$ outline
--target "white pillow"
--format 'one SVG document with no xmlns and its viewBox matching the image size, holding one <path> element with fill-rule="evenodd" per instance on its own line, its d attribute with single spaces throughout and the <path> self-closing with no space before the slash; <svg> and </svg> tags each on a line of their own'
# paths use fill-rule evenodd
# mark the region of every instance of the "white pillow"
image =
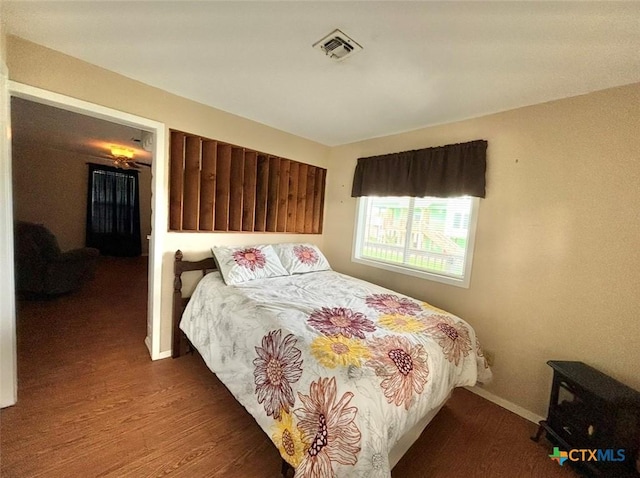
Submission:
<svg viewBox="0 0 640 478">
<path fill-rule="evenodd" d="M 274 249 L 271 245 L 253 245 L 255 246 L 232 247 L 213 247 L 212 252 L 224 281 L 228 285 L 238 284 L 257 279 L 289 275 L 287 271 L 281 263 L 279 258 Z"/>
<path fill-rule="evenodd" d="M 280 259 L 282 264 L 289 274 L 299 274 L 317 271 L 331 270 L 329 263 L 318 247 L 312 244 L 300 243 L 285 243 L 273 245 Z"/>
</svg>

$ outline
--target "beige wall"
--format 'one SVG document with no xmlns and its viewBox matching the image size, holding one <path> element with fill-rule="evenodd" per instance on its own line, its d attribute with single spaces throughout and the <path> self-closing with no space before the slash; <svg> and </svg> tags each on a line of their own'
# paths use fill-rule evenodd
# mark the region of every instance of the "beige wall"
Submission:
<svg viewBox="0 0 640 478">
<path fill-rule="evenodd" d="M 94 103 L 164 123 L 167 127 L 200 135 L 326 168 L 329 148 L 319 144 L 213 108 L 180 97 L 27 41 L 14 37 L 8 37 L 8 62 L 10 79 L 19 82 Z M 166 233 L 166 226 L 163 235 L 163 243 L 161 352 L 171 350 L 171 298 L 173 277 L 172 272 L 173 254 L 177 248 L 183 249 L 187 258 L 199 258 L 210 254 L 209 249 L 213 244 L 243 244 L 305 240 L 323 246 L 324 235 L 241 234 L 201 233 Z M 157 212 L 164 218 L 168 217 L 168 208 Z M 168 197 L 167 184 L 162 184 L 163 194 Z M 168 166 L 168 157 L 160 158 Z"/>
<path fill-rule="evenodd" d="M 4 18 L 3 11 L 5 7 L 3 2 L 4 1 L 0 0 L 0 63 L 6 63 L 7 48 L 6 47 L 7 40 L 6 39 L 6 27 Z"/>
<path fill-rule="evenodd" d="M 12 151 L 14 212 L 15 219 L 45 224 L 57 238 L 62 251 L 85 246 L 86 204 L 88 181 L 88 171 L 87 162 L 102 162 L 91 157 L 77 153 L 46 148 L 39 145 L 22 145 L 14 143 Z M 140 214 L 143 255 L 148 253 L 148 242 L 146 237 L 151 231 L 151 172 L 147 167 L 139 171 L 140 197 Z"/>
<path fill-rule="evenodd" d="M 494 382 L 486 388 L 493 393 L 539 415 L 545 415 L 552 371 L 544 362 L 551 359 L 581 360 L 640 390 L 640 83 L 465 121 L 333 148 L 331 152 L 327 211 L 325 251 L 331 263 L 339 270 L 431 302 L 462 316 L 475 327 L 484 346 L 495 353 Z M 487 198 L 481 200 L 471 283 L 468 290 L 371 268 L 350 262 L 356 201 L 349 196 L 356 158 L 477 139 L 488 139 Z"/>
</svg>

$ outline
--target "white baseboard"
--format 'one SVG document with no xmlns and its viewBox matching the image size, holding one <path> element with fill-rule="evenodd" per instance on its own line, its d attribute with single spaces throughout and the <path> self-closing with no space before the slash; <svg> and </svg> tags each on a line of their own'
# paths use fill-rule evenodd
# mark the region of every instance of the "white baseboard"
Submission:
<svg viewBox="0 0 640 478">
<path fill-rule="evenodd" d="M 154 357 L 151 349 L 151 342 L 149 337 L 147 336 L 144 341 L 146 346 L 149 351 L 151 357 L 153 361 L 168 358 L 172 356 L 172 351 L 170 350 L 164 352 L 160 352 L 157 356 Z"/>
<path fill-rule="evenodd" d="M 162 352 L 161 352 L 153 359 L 156 360 L 157 360 L 169 358 L 172 356 L 172 351 L 170 350 Z"/>
<path fill-rule="evenodd" d="M 509 401 L 497 396 L 494 394 L 478 386 L 471 387 L 463 387 L 468 390 L 487 400 L 536 424 L 545 419 L 545 418 L 534 413 Z"/>
</svg>

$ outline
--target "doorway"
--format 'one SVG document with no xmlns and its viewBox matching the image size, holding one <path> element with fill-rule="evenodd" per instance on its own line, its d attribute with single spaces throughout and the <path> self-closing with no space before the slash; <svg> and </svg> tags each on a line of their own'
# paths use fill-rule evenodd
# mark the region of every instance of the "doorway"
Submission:
<svg viewBox="0 0 640 478">
<path fill-rule="evenodd" d="M 163 230 L 166 231 L 166 218 L 163 222 L 162 212 L 166 209 L 167 197 L 163 187 L 166 174 L 165 167 L 166 148 L 165 141 L 165 127 L 162 123 L 73 98 L 15 82 L 9 80 L 8 91 L 11 98 L 16 98 L 54 107 L 64 110 L 126 126 L 150 133 L 152 139 L 151 156 L 151 230 L 149 236 L 147 334 L 144 340 L 153 361 L 170 355 L 170 351 L 166 353 L 160 353 L 160 298 Z M 10 225 L 5 232 L 4 240 L 11 242 L 13 235 L 12 221 L 8 221 Z M 2 180 L 11 191 L 11 175 L 4 174 Z M 14 290 L 0 291 L 4 299 L 14 294 Z M 13 322 L 13 330 L 15 330 L 15 303 L 13 316 L 1 319 Z M 3 384 L 13 378 L 13 383 L 16 384 L 15 370 L 13 377 L 3 377 Z M 2 406 L 12 405 L 4 398 Z M 15 352 L 15 337 L 13 337 L 13 346 Z M 11 297 L 9 303 L 14 303 Z"/>
</svg>

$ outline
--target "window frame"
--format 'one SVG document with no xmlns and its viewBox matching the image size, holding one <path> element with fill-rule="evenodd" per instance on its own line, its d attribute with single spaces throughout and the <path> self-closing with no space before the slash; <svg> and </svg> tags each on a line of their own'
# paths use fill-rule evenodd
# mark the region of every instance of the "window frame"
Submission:
<svg viewBox="0 0 640 478">
<path fill-rule="evenodd" d="M 368 196 L 357 197 L 356 219 L 354 229 L 351 260 L 353 262 L 389 271 L 463 288 L 469 288 L 471 276 L 475 244 L 476 232 L 478 218 L 480 198 L 476 197 L 471 197 L 471 206 L 469 218 L 469 228 L 467 245 L 464 263 L 464 274 L 462 278 L 458 278 L 404 265 L 377 260 L 360 256 L 359 246 L 361 243 L 364 232 L 365 217 L 367 208 L 366 204 Z M 414 208 L 410 206 L 410 213 Z"/>
</svg>

